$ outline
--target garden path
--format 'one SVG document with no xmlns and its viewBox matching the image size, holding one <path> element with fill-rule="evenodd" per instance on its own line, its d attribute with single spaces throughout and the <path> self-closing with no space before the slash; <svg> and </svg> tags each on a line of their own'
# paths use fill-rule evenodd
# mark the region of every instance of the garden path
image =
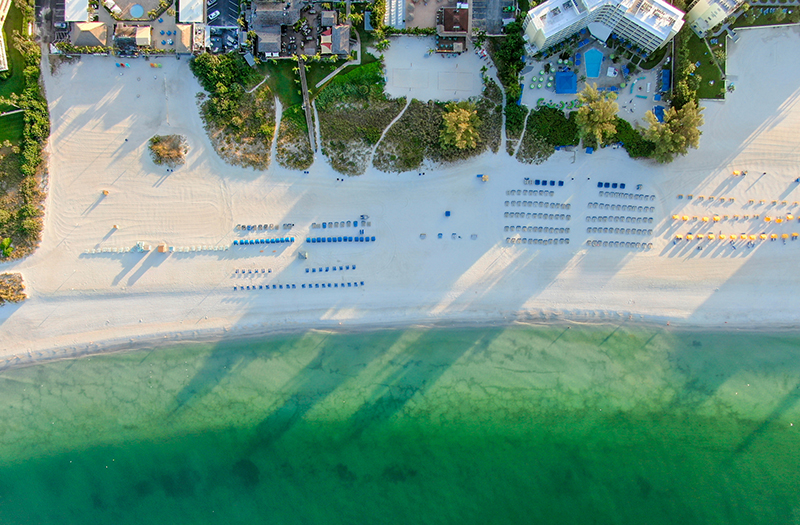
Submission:
<svg viewBox="0 0 800 525">
<path fill-rule="evenodd" d="M 282 105 L 278 97 L 274 97 L 275 109 L 275 128 L 272 140 L 271 148 L 270 153 L 270 157 L 271 161 L 277 158 L 277 145 L 280 127 L 282 116 Z"/>
</svg>

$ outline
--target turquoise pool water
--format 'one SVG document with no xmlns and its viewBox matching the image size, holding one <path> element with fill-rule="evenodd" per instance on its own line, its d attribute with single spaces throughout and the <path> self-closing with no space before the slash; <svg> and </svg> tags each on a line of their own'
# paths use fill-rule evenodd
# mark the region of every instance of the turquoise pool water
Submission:
<svg viewBox="0 0 800 525">
<path fill-rule="evenodd" d="M 601 65 L 604 57 L 601 51 L 593 48 L 584 53 L 586 70 L 586 76 L 589 78 L 598 78 L 600 75 Z"/>
<path fill-rule="evenodd" d="M 707 525 L 797 523 L 800 518 L 800 339 L 797 335 L 701 333 L 677 333 L 654 328 L 552 326 L 539 328 L 415 329 L 344 335 L 311 332 L 297 336 L 162 348 L 74 360 L 3 372 L 0 382 L 0 522 L 4 524 L 361 524 L 534 523 Z"/>
</svg>

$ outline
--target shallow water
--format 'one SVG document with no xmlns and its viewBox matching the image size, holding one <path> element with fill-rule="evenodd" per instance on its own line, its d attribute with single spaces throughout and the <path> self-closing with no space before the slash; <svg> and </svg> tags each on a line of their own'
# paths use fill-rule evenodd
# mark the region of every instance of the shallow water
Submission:
<svg viewBox="0 0 800 525">
<path fill-rule="evenodd" d="M 163 348 L 75 360 L 4 372 L 0 379 L 0 524 L 181 523 L 583 523 L 675 524 L 800 523 L 800 437 L 800 335 L 677 333 L 658 329 L 607 327 L 516 328 L 409 330 L 341 335 L 310 333 L 299 336 Z"/>
</svg>

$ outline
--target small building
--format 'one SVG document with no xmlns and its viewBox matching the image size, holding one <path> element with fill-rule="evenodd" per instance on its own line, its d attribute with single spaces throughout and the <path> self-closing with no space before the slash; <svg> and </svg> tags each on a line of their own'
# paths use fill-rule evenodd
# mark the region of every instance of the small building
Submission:
<svg viewBox="0 0 800 525">
<path fill-rule="evenodd" d="M 281 49 L 281 30 L 280 26 L 273 26 L 271 27 L 266 27 L 255 31 L 257 38 L 257 44 L 256 49 L 258 53 L 268 57 L 275 57 L 279 56 Z"/>
<path fill-rule="evenodd" d="M 72 25 L 72 30 L 70 36 L 70 42 L 77 47 L 86 47 L 107 46 L 108 40 L 108 30 L 105 24 L 101 22 L 77 22 Z"/>
<path fill-rule="evenodd" d="M 337 15 L 336 11 L 329 10 L 325 10 L 321 12 L 320 18 L 322 27 L 334 27 L 337 23 Z"/>
<path fill-rule="evenodd" d="M 699 36 L 703 38 L 709 30 L 722 23 L 725 19 L 734 14 L 739 7 L 743 4 L 744 0 L 698 0 L 687 14 L 686 19 L 693 31 Z"/>
<path fill-rule="evenodd" d="M 322 32 L 320 38 L 320 50 L 321 54 L 331 54 L 341 56 L 347 56 L 350 52 L 350 25 L 338 25 Z"/>
<path fill-rule="evenodd" d="M 454 7 L 442 7 L 437 11 L 436 22 L 436 52 L 441 53 L 463 53 L 467 48 L 467 38 L 470 33 L 471 27 L 470 12 L 468 4 L 459 3 Z"/>
<path fill-rule="evenodd" d="M 203 10 L 204 4 L 203 0 L 178 0 L 178 21 L 181 23 L 200 23 L 204 22 L 204 14 Z"/>
<path fill-rule="evenodd" d="M 150 47 L 152 42 L 152 27 L 148 25 L 144 26 L 132 25 L 122 23 L 115 25 L 114 36 L 114 44 L 119 50 L 121 56 L 132 56 L 137 55 L 140 47 Z"/>
<path fill-rule="evenodd" d="M 64 7 L 64 22 L 88 22 L 89 18 L 88 6 L 88 0 L 65 0 Z"/>
<path fill-rule="evenodd" d="M 176 24 L 175 50 L 177 54 L 191 54 L 193 50 L 193 42 L 192 40 L 193 32 L 191 24 Z"/>
</svg>

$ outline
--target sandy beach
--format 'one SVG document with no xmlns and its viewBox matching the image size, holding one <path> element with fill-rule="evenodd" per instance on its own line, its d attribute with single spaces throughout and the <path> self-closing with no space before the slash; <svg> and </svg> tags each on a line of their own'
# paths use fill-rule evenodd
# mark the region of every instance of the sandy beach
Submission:
<svg viewBox="0 0 800 525">
<path fill-rule="evenodd" d="M 275 162 L 266 173 L 225 165 L 212 150 L 196 108 L 198 86 L 185 61 L 165 60 L 161 70 L 137 60 L 121 73 L 112 58 L 90 57 L 44 75 L 52 122 L 47 207 L 42 245 L 32 257 L 0 266 L 0 270 L 22 272 L 30 299 L 0 308 L 0 364 L 92 347 L 113 344 L 279 330 L 374 327 L 392 324 L 565 319 L 580 321 L 619 320 L 752 329 L 796 326 L 800 278 L 792 272 L 800 241 L 758 241 L 752 249 L 742 241 L 673 242 L 676 233 L 777 234 L 800 232 L 797 219 L 766 223 L 763 219 L 799 215 L 800 108 L 797 103 L 800 65 L 786 59 L 785 51 L 800 44 L 799 28 L 742 31 L 739 43 L 729 43 L 728 72 L 737 89 L 725 102 L 707 101 L 701 148 L 665 166 L 631 160 L 622 149 L 605 149 L 591 154 L 558 152 L 541 166 L 522 165 L 504 153 L 487 154 L 462 165 L 424 168 L 425 173 L 385 174 L 370 168 L 365 175 L 340 181 L 320 153 L 307 175 L 282 169 Z M 171 133 L 186 135 L 190 148 L 186 164 L 172 172 L 153 164 L 145 146 L 151 135 Z M 139 241 L 176 247 L 227 246 L 229 250 L 180 253 L 86 253 L 101 248 L 129 248 Z M 599 216 L 653 219 L 652 223 L 624 227 L 654 230 L 652 235 L 587 233 L 587 228 L 620 225 L 591 222 Z M 557 210 L 570 219 L 506 218 L 507 212 L 543 213 L 540 203 L 570 204 Z M 656 196 L 648 201 L 599 196 L 597 182 L 624 183 L 627 189 L 603 190 Z M 309 244 L 306 237 L 356 235 L 362 230 L 376 242 Z M 295 224 L 291 231 L 241 233 L 236 224 Z M 294 236 L 296 243 L 236 247 L 233 240 Z M 587 240 L 653 243 L 651 249 L 592 247 Z M 551 188 L 553 196 L 530 195 L 541 187 L 522 183 L 525 177 L 564 182 Z M 312 229 L 312 223 L 353 221 L 368 214 L 365 227 Z M 569 233 L 507 232 L 505 226 L 569 228 Z M 569 244 L 508 244 L 506 238 L 569 239 Z M 652 212 L 597 209 L 589 203 L 653 208 Z M 705 223 L 699 218 L 716 214 L 721 221 Z M 673 215 L 698 217 L 697 221 L 672 220 Z M 509 190 L 522 190 L 529 195 L 508 196 Z M 505 202 L 532 202 L 520 209 Z M 732 176 L 735 170 L 747 170 L 747 176 Z M 326 288 L 301 288 L 305 285 L 326 284 Z M 490 175 L 483 183 L 475 175 Z"/>
</svg>

